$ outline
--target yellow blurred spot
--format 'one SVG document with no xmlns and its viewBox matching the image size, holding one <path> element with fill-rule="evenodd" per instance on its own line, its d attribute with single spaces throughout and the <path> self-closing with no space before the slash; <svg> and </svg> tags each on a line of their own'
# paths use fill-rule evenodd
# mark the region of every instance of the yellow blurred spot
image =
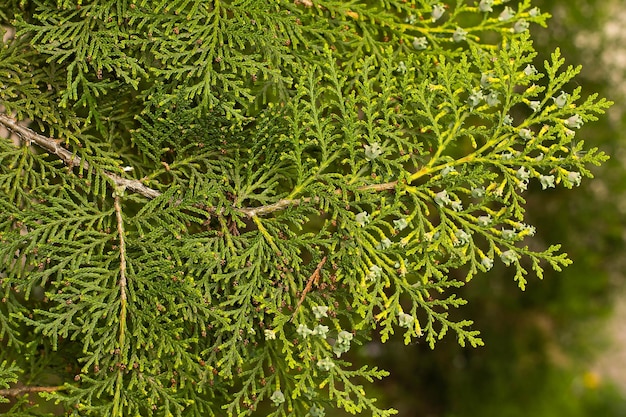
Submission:
<svg viewBox="0 0 626 417">
<path fill-rule="evenodd" d="M 352 18 L 356 20 L 359 18 L 359 14 L 355 12 L 351 11 L 347 11 L 346 14 L 347 15 Z"/>
<path fill-rule="evenodd" d="M 601 379 L 599 375 L 595 372 L 589 371 L 583 375 L 583 382 L 584 386 L 588 389 L 595 389 L 600 385 Z"/>
</svg>

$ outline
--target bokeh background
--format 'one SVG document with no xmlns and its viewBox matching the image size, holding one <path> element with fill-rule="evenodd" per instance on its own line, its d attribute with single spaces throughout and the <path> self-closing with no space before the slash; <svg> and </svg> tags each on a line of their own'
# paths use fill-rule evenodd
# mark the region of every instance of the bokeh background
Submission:
<svg viewBox="0 0 626 417">
<path fill-rule="evenodd" d="M 486 344 L 480 348 L 460 348 L 453 336 L 447 337 L 432 350 L 424 342 L 405 347 L 398 336 L 383 348 L 374 341 L 363 348 L 359 354 L 393 373 L 376 387 L 382 402 L 397 409 L 401 417 L 603 417 L 626 416 L 626 268 L 624 219 L 626 215 L 626 136 L 624 111 L 626 107 L 626 1 L 558 0 L 534 0 L 533 4 L 553 16 L 547 28 L 531 27 L 538 55 L 535 64 L 538 69 L 556 47 L 560 48 L 567 64 L 584 66 L 572 87 L 582 86 L 585 94 L 596 92 L 616 103 L 598 122 L 588 124 L 576 136 L 590 147 L 599 147 L 612 157 L 606 164 L 593 170 L 596 178 L 573 190 L 529 190 L 527 197 L 529 222 L 537 227 L 536 244 L 543 246 L 560 241 L 574 263 L 560 273 L 547 273 L 544 280 L 532 279 L 525 292 L 520 291 L 506 268 L 494 269 L 487 275 L 476 278 L 461 292 L 470 303 L 462 308 L 463 317 L 472 317 Z"/>
</svg>

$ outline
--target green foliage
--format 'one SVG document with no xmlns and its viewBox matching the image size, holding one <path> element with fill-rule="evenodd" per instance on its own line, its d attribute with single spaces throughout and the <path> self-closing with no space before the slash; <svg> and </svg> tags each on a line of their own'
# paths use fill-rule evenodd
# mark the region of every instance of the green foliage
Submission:
<svg viewBox="0 0 626 417">
<path fill-rule="evenodd" d="M 19 368 L 13 364 L 9 364 L 5 361 L 0 363 L 0 386 L 3 388 L 8 388 L 10 385 L 10 383 L 14 383 L 18 381 L 18 374 Z M 6 398 L 0 396 L 0 402 L 9 402 Z"/>
<path fill-rule="evenodd" d="M 453 291 L 500 261 L 510 268 L 520 288 L 525 289 L 529 270 L 541 278 L 546 264 L 557 271 L 571 262 L 556 244 L 546 248 L 532 240 L 535 228 L 525 223 L 524 192 L 528 187 L 575 187 L 605 155 L 575 139 L 575 131 L 611 103 L 569 87 L 580 68 L 566 67 L 557 49 L 540 73 L 533 65 L 535 54 L 527 29 L 529 23 L 545 24 L 547 16 L 523 0 L 515 10 L 497 2 L 438 4 L 422 1 L 281 1 L 144 1 L 3 3 L 1 19 L 18 30 L 0 49 L 0 104 L 18 120 L 30 119 L 40 135 L 2 116 L 0 122 L 21 137 L 21 146 L 0 140 L 0 237 L 1 343 L 22 373 L 41 352 L 63 352 L 59 364 L 46 370 L 66 384 L 45 395 L 73 415 L 322 415 L 328 407 L 385 417 L 396 412 L 379 408 L 362 384 L 387 376 L 383 369 L 354 366 L 343 354 L 377 336 L 384 342 L 400 330 L 406 344 L 423 338 L 431 347 L 451 331 L 461 345 L 483 344 L 471 321 L 454 319 L 449 312 L 467 303 Z M 26 401 L 10 412 L 29 413 Z M 15 381 L 13 367 L 0 383 Z"/>
</svg>

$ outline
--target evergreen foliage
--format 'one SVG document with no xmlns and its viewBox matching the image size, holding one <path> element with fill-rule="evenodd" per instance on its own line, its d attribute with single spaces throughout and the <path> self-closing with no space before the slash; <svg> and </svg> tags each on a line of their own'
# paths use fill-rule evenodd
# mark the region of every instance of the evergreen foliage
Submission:
<svg viewBox="0 0 626 417">
<path fill-rule="evenodd" d="M 576 138 L 576 130 L 611 104 L 593 94 L 585 97 L 572 80 L 581 68 L 566 66 L 558 50 L 540 66 L 527 30 L 530 24 L 544 25 L 548 17 L 525 0 L 517 4 L 495 0 L 444 3 L 399 0 L 149 1 L 77 1 L 0 1 L 0 18 L 5 28 L 14 28 L 0 48 L 0 123 L 16 135 L 16 141 L 0 139 L 0 344 L 0 395 L 13 401 L 5 415 L 66 414 L 92 416 L 322 415 L 333 408 L 385 417 L 395 412 L 379 407 L 362 385 L 387 375 L 386 371 L 350 363 L 345 353 L 375 337 L 385 341 L 398 331 L 406 343 L 423 339 L 432 347 L 449 332 L 462 344 L 482 345 L 478 330 L 449 312 L 465 303 L 454 291 L 499 261 L 510 267 L 513 279 L 524 289 L 529 271 L 541 278 L 545 266 L 559 270 L 570 262 L 557 243 L 546 248 L 532 240 L 535 228 L 524 222 L 524 191 L 529 187 L 576 187 L 605 156 Z M 49 402 L 29 403 L 37 391 Z"/>
</svg>

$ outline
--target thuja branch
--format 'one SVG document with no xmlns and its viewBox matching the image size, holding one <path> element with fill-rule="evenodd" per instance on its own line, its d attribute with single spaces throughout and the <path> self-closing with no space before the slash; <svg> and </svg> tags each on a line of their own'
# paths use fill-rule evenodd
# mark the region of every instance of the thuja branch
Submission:
<svg viewBox="0 0 626 417">
<path fill-rule="evenodd" d="M 89 164 L 76 155 L 61 146 L 59 141 L 52 138 L 41 135 L 26 127 L 20 125 L 15 120 L 4 114 L 0 114 L 0 123 L 19 137 L 23 142 L 34 143 L 49 152 L 57 156 L 67 165 L 71 167 L 81 166 L 86 169 L 89 169 Z M 282 199 L 274 203 L 257 207 L 250 207 L 236 208 L 235 210 L 250 218 L 267 215 L 287 208 L 318 201 L 318 198 L 305 197 L 298 199 Z M 152 199 L 160 196 L 161 192 L 155 189 L 146 186 L 138 180 L 124 178 L 108 171 L 103 171 L 105 176 L 112 180 L 116 187 L 137 193 L 147 198 Z M 397 181 L 384 183 L 360 186 L 358 191 L 371 191 L 376 192 L 392 190 L 397 186 Z M 213 212 L 217 211 L 215 208 L 205 207 L 209 212 Z M 341 194 L 341 190 L 336 190 L 336 194 Z"/>
<path fill-rule="evenodd" d="M 26 394 L 30 393 L 45 392 L 53 392 L 60 391 L 66 388 L 63 386 L 20 386 L 7 389 L 0 389 L 0 397 L 17 397 Z"/>
</svg>

